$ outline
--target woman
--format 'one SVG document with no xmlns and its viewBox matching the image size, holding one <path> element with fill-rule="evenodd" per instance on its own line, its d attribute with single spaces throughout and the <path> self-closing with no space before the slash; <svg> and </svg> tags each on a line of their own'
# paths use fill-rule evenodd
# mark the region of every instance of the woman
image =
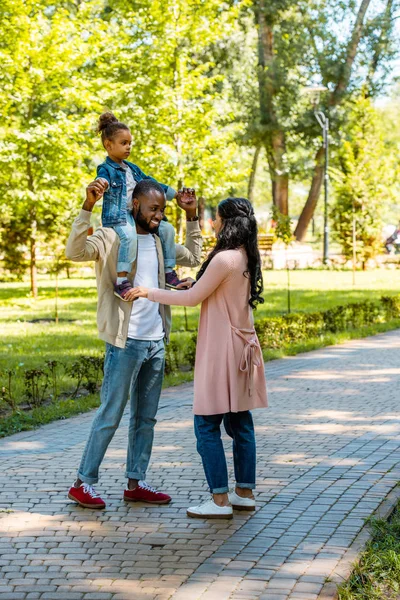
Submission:
<svg viewBox="0 0 400 600">
<path fill-rule="evenodd" d="M 131 296 L 147 298 L 151 301 L 169 305 L 192 306 L 202 303 L 200 316 L 194 379 L 194 423 L 198 449 L 212 496 L 210 500 L 201 505 L 189 508 L 187 514 L 192 517 L 205 518 L 232 518 L 232 509 L 255 510 L 254 490 L 256 461 L 254 428 L 250 409 L 267 407 L 266 383 L 261 349 L 255 332 L 252 311 L 263 299 L 261 295 L 263 287 L 260 259 L 257 243 L 257 225 L 252 206 L 248 200 L 241 198 L 228 198 L 219 204 L 215 224 L 217 240 L 215 247 L 200 269 L 195 285 L 184 291 L 172 292 L 160 289 L 134 288 Z M 228 495 L 228 475 L 220 428 L 223 420 L 227 434 L 233 439 L 233 450 L 236 491 Z"/>
</svg>

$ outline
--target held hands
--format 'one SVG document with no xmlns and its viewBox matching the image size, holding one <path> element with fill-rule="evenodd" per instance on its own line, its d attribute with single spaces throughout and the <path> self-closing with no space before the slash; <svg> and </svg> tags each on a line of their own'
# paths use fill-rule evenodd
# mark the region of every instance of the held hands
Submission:
<svg viewBox="0 0 400 600">
<path fill-rule="evenodd" d="M 86 200 L 83 206 L 84 210 L 91 211 L 96 202 L 102 197 L 104 193 L 107 189 L 109 184 L 105 178 L 99 178 L 89 184 L 86 189 Z"/>
<path fill-rule="evenodd" d="M 194 188 L 182 188 L 182 190 L 179 190 L 176 195 L 176 199 L 178 206 L 186 212 L 188 217 L 196 216 L 197 203 L 196 194 Z"/>
</svg>

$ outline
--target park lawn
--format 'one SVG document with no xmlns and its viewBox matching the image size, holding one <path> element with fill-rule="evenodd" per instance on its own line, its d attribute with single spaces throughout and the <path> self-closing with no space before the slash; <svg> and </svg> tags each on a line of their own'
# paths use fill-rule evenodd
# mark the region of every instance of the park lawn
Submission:
<svg viewBox="0 0 400 600">
<path fill-rule="evenodd" d="M 398 600 L 400 589 L 400 504 L 387 521 L 373 518 L 369 521 L 372 537 L 367 543 L 366 547 L 358 560 L 349 580 L 339 587 L 339 600 Z"/>
<path fill-rule="evenodd" d="M 55 318 L 55 293 L 54 280 L 43 278 L 39 282 L 39 295 L 37 299 L 30 298 L 28 283 L 16 284 L 0 284 L 0 370 L 15 367 L 22 363 L 25 368 L 36 366 L 46 360 L 71 360 L 80 355 L 100 355 L 104 349 L 104 343 L 97 338 L 96 321 L 96 307 L 97 297 L 94 279 L 64 279 L 59 282 L 58 312 L 60 321 L 57 326 L 55 322 L 33 321 Z M 340 304 L 377 299 L 383 295 L 394 295 L 400 293 L 400 271 L 383 270 L 356 273 L 357 285 L 352 287 L 352 274 L 347 271 L 291 271 L 291 302 L 292 312 L 313 312 L 327 309 Z M 287 311 L 286 272 L 267 270 L 264 274 L 265 292 L 265 303 L 255 310 L 255 319 L 283 314 Z M 175 333 L 186 331 L 185 312 L 182 307 L 173 307 L 173 328 Z M 197 307 L 187 309 L 187 327 L 191 332 L 197 329 L 199 311 Z"/>
<path fill-rule="evenodd" d="M 96 308 L 97 296 L 94 278 L 64 279 L 59 282 L 58 312 L 60 321 L 57 325 L 53 320 L 55 315 L 55 281 L 46 277 L 39 279 L 39 295 L 37 299 L 30 298 L 28 283 L 16 284 L 0 284 L 0 388 L 6 384 L 5 369 L 14 369 L 18 372 L 13 382 L 15 396 L 20 400 L 24 395 L 22 372 L 27 369 L 42 368 L 47 361 L 60 361 L 68 365 L 83 356 L 102 356 L 105 344 L 97 338 L 96 321 Z M 400 293 L 400 272 L 384 270 L 356 273 L 356 286 L 352 286 L 352 272 L 315 270 L 314 271 L 291 271 L 291 302 L 292 312 L 306 311 L 313 312 L 327 309 L 340 304 L 365 300 L 377 300 L 383 295 L 392 295 Z M 278 350 L 264 350 L 264 358 L 268 360 L 371 334 L 399 326 L 400 322 L 393 322 L 315 339 Z M 255 314 L 255 319 L 283 314 L 287 311 L 286 272 L 266 271 L 264 275 L 265 291 L 265 303 L 259 306 Z M 197 328 L 199 308 L 189 308 L 185 311 L 182 307 L 173 307 L 174 332 L 172 338 L 179 350 L 180 355 L 184 355 L 192 334 Z M 68 416 L 80 410 L 86 410 L 99 402 L 96 395 L 92 400 L 88 398 L 66 403 L 60 408 L 49 407 L 45 415 L 42 409 L 36 409 L 37 421 L 41 423 L 62 416 Z M 193 371 L 187 368 L 183 371 L 175 371 L 166 375 L 164 386 L 176 385 L 192 379 Z M 64 391 L 71 391 L 74 383 L 66 376 L 63 381 Z M 18 430 L 19 422 L 10 431 Z"/>
</svg>

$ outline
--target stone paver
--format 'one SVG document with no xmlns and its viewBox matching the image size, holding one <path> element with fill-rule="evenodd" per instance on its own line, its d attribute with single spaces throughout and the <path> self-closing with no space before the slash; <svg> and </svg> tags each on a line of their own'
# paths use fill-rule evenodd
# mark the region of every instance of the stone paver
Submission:
<svg viewBox="0 0 400 600">
<path fill-rule="evenodd" d="M 314 600 L 365 522 L 399 480 L 400 442 L 400 418 L 397 399 L 400 388 L 400 330 L 371 338 L 266 364 L 271 409 L 255 412 L 258 448 L 258 511 L 253 515 L 237 513 L 231 522 L 191 520 L 186 517 L 186 507 L 205 497 L 206 487 L 194 440 L 191 409 L 192 385 L 166 390 L 162 397 L 149 482 L 172 493 L 174 500 L 170 506 L 127 505 L 121 500 L 127 429 L 126 416 L 105 458 L 99 489 L 109 504 L 103 513 L 82 509 L 67 501 L 66 494 L 82 452 L 93 414 L 87 414 L 7 438 L 0 442 L 0 598 L 11 600 L 143 600 Z"/>
</svg>

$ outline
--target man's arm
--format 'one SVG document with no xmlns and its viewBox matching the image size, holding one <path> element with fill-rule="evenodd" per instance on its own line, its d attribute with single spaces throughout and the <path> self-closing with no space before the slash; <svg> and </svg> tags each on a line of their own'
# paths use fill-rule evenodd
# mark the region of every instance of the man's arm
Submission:
<svg viewBox="0 0 400 600">
<path fill-rule="evenodd" d="M 197 213 L 197 201 L 194 192 L 185 193 L 177 196 L 177 203 L 185 211 L 187 220 L 186 227 L 186 236 L 185 245 L 176 244 L 176 261 L 178 266 L 193 267 L 201 265 L 201 257 L 203 241 L 201 234 Z"/>
<path fill-rule="evenodd" d="M 98 232 L 88 237 L 88 230 L 90 226 L 90 220 L 92 211 L 95 204 L 102 196 L 109 183 L 104 179 L 98 179 L 90 183 L 86 189 L 86 199 L 78 216 L 73 223 L 71 232 L 67 242 L 66 251 L 66 257 L 75 262 L 82 262 L 98 260 L 102 253 L 104 248 L 104 235 Z"/>
</svg>

